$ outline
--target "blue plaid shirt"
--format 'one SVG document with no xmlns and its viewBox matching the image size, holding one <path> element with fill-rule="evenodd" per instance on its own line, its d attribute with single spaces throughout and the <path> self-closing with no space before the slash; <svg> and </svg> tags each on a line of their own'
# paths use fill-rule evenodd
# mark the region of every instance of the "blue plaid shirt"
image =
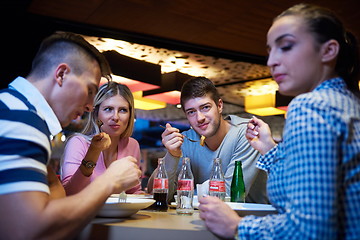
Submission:
<svg viewBox="0 0 360 240">
<path fill-rule="evenodd" d="M 250 216 L 243 218 L 238 227 L 240 239 L 360 239 L 360 120 L 360 101 L 347 89 L 344 81 L 340 78 L 334 78 L 324 82 L 311 92 L 296 97 L 290 104 L 285 127 L 283 141 L 259 159 L 257 166 L 269 173 L 268 190 L 269 198 L 273 206 L 277 208 L 279 214 L 262 217 Z"/>
</svg>

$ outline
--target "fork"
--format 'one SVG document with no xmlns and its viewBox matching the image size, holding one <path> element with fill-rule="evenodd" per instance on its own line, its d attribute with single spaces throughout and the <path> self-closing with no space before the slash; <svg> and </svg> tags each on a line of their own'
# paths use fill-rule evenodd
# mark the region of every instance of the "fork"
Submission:
<svg viewBox="0 0 360 240">
<path fill-rule="evenodd" d="M 188 140 L 191 142 L 199 142 L 199 140 L 194 140 L 183 134 L 181 135 L 183 136 Z M 166 129 L 166 127 L 162 125 L 159 125 L 161 128 Z"/>
<path fill-rule="evenodd" d="M 100 132 L 102 132 L 101 127 L 103 126 L 103 122 L 102 121 L 98 119 L 96 122 L 96 123 L 98 127 Z"/>
<path fill-rule="evenodd" d="M 119 197 L 118 202 L 121 203 L 126 203 L 127 197 L 127 193 L 126 195 L 125 191 L 122 191 L 119 195 Z"/>
<path fill-rule="evenodd" d="M 247 124 L 250 122 L 246 121 L 245 122 L 241 122 L 236 124 L 234 124 L 230 122 L 228 123 L 233 126 L 238 126 L 242 124 Z M 183 134 L 182 135 L 191 142 L 199 142 L 199 140 L 194 140 Z M 161 128 L 166 129 L 166 127 L 162 125 L 159 125 Z"/>
</svg>

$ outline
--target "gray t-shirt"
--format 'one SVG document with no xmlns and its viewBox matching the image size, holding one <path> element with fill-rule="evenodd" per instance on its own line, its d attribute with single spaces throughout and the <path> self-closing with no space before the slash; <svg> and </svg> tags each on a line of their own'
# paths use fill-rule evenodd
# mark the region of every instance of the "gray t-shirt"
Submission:
<svg viewBox="0 0 360 240">
<path fill-rule="evenodd" d="M 246 124 L 237 126 L 232 126 L 220 145 L 217 150 L 213 151 L 209 149 L 206 145 L 202 146 L 198 143 L 190 142 L 185 139 L 181 148 L 183 157 L 189 157 L 191 165 L 192 172 L 194 176 L 194 184 L 200 184 L 209 179 L 211 172 L 214 158 L 219 157 L 222 161 L 222 169 L 224 173 L 226 184 L 226 188 L 227 196 L 230 196 L 230 188 L 235 165 L 235 161 L 240 160 L 242 163 L 243 174 L 246 191 L 246 202 L 264 203 L 268 203 L 266 191 L 267 173 L 257 168 L 256 163 L 261 154 L 249 144 L 245 136 Z M 181 168 L 182 161 L 178 158 L 173 157 L 168 151 L 164 158 L 167 172 L 169 179 L 169 191 L 168 198 L 172 199 L 177 187 L 177 178 Z M 250 120 L 233 115 L 229 115 L 224 119 L 230 121 L 233 125 Z M 192 139 L 200 139 L 200 136 L 192 129 L 182 132 L 182 133 Z"/>
</svg>

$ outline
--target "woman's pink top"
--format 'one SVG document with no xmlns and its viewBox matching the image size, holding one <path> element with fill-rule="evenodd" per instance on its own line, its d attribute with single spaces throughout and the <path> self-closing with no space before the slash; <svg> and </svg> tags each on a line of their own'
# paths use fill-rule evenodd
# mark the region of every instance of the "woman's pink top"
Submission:
<svg viewBox="0 0 360 240">
<path fill-rule="evenodd" d="M 90 146 L 90 141 L 86 140 L 83 136 L 79 135 L 75 135 L 69 139 L 65 147 L 61 169 L 61 180 L 64 187 L 67 195 L 71 195 L 77 193 L 83 189 L 92 181 L 106 170 L 103 153 L 101 153 L 91 176 L 87 177 L 83 175 L 79 167 L 87 152 Z M 137 159 L 139 166 L 141 157 L 139 143 L 134 138 L 128 138 L 120 139 L 118 146 L 118 153 L 117 158 L 118 160 L 124 157 L 128 156 L 132 156 Z M 126 191 L 126 193 L 142 193 L 140 184 Z"/>
</svg>

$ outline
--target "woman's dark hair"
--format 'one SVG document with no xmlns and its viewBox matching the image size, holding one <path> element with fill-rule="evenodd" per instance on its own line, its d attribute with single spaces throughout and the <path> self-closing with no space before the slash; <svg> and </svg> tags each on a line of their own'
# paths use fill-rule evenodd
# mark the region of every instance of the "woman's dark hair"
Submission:
<svg viewBox="0 0 360 240">
<path fill-rule="evenodd" d="M 212 100 L 218 105 L 219 99 L 220 99 L 220 95 L 217 90 L 212 81 L 204 77 L 193 77 L 186 81 L 183 85 L 181 91 L 181 95 L 180 99 L 182 108 L 184 111 L 184 103 L 188 100 L 192 98 L 202 97 L 206 95 L 209 95 Z"/>
<path fill-rule="evenodd" d="M 310 31 L 315 34 L 315 39 L 321 44 L 332 39 L 336 40 L 340 46 L 340 50 L 337 59 L 335 70 L 338 75 L 344 79 L 350 91 L 351 91 L 358 97 L 360 97 L 359 84 L 359 49 L 357 40 L 354 35 L 345 29 L 342 23 L 336 15 L 330 10 L 319 6 L 301 3 L 303 4 L 298 4 L 286 10 L 274 19 L 274 21 L 284 16 L 295 15 L 302 17 L 308 25 Z"/>
</svg>

